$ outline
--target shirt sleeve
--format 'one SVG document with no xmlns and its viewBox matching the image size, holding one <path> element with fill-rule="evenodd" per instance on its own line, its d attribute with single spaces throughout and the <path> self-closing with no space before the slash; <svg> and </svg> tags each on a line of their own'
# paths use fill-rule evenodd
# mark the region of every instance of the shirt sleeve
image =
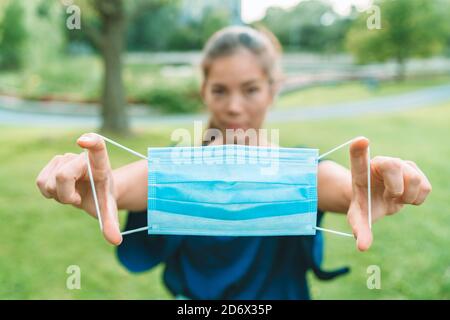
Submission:
<svg viewBox="0 0 450 320">
<path fill-rule="evenodd" d="M 148 270 L 161 263 L 166 261 L 171 255 L 175 254 L 181 243 L 183 236 L 167 235 L 150 235 L 144 231 L 123 236 L 123 242 L 117 248 L 116 252 L 118 259 L 123 266 L 131 272 L 142 272 Z M 147 225 L 147 211 L 141 212 L 129 212 L 126 224 L 125 231 L 142 227 Z"/>
</svg>

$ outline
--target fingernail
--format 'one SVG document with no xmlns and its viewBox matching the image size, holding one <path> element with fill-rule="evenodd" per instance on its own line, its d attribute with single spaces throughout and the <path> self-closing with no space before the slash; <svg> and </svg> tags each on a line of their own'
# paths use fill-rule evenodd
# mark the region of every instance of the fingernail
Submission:
<svg viewBox="0 0 450 320">
<path fill-rule="evenodd" d="M 93 138 L 89 136 L 81 136 L 78 140 L 78 141 L 85 142 L 89 142 L 93 141 Z"/>
</svg>

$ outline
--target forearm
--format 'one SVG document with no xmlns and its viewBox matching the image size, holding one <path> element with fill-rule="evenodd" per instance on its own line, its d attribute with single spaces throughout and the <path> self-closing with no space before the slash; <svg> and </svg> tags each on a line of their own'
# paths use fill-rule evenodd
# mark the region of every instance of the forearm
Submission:
<svg viewBox="0 0 450 320">
<path fill-rule="evenodd" d="M 147 161 L 141 160 L 119 168 L 113 171 L 114 194 L 117 202 L 118 209 L 121 210 L 139 211 L 146 210 L 147 206 L 147 178 L 148 166 Z"/>
<path fill-rule="evenodd" d="M 322 161 L 318 167 L 318 208 L 323 211 L 342 213 L 347 213 L 350 204 L 352 193 L 352 183 L 351 172 L 344 167 L 332 161 Z"/>
</svg>

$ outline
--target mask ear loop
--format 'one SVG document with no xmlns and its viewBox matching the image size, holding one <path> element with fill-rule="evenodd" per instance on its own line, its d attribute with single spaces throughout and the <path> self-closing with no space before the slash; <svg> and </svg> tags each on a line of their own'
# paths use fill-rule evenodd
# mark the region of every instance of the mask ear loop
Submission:
<svg viewBox="0 0 450 320">
<path fill-rule="evenodd" d="M 369 228 L 372 229 L 372 223 L 371 190 L 371 173 L 370 162 L 371 158 L 370 153 L 370 145 L 367 148 L 367 180 L 368 186 L 367 184 L 368 195 L 367 197 L 368 201 L 367 205 L 368 209 L 368 216 Z M 320 159 L 346 146 L 352 143 L 356 138 L 354 138 L 334 148 L 329 151 L 324 153 L 317 158 Z M 318 227 L 314 227 L 314 229 L 331 233 L 343 236 L 350 237 L 354 238 L 354 235 L 348 233 L 337 231 L 330 229 Z"/>
<path fill-rule="evenodd" d="M 96 190 L 94 181 L 91 167 L 87 148 L 85 151 L 87 166 L 88 174 L 93 195 L 96 213 L 99 222 L 100 230 L 103 231 L 103 226 Z M 140 153 L 126 147 L 114 141 L 99 134 L 95 134 L 100 137 L 106 141 L 122 149 L 143 159 L 148 160 L 148 158 Z M 148 227 L 144 227 L 126 231 L 121 233 L 121 235 L 125 235 L 146 230 L 150 228 Z"/>
</svg>

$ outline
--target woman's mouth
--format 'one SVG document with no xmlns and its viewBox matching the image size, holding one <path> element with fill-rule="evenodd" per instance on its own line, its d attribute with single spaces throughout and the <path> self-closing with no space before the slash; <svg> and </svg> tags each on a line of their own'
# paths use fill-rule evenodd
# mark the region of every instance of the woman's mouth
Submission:
<svg viewBox="0 0 450 320">
<path fill-rule="evenodd" d="M 245 126 L 241 124 L 231 123 L 232 124 L 228 124 L 227 127 L 229 129 L 234 129 L 232 130 L 241 129 L 245 129 Z"/>
</svg>

